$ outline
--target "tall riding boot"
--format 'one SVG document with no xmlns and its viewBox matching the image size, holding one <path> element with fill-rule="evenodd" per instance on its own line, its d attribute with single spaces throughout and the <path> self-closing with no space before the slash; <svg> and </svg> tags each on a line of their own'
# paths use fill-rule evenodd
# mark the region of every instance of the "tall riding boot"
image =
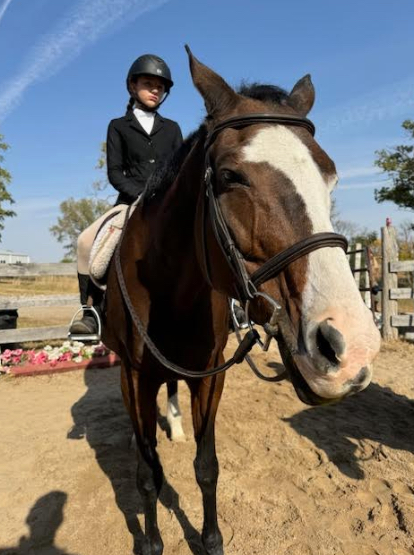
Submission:
<svg viewBox="0 0 414 555">
<path fill-rule="evenodd" d="M 99 306 L 102 299 L 102 292 L 93 284 L 88 275 L 78 273 L 78 277 L 80 296 L 80 301 L 82 306 L 93 306 L 100 314 L 100 308 Z M 91 311 L 84 310 L 84 313 L 82 319 L 75 321 L 71 326 L 69 332 L 71 334 L 88 334 L 92 335 L 97 333 L 98 329 L 98 323 Z"/>
</svg>

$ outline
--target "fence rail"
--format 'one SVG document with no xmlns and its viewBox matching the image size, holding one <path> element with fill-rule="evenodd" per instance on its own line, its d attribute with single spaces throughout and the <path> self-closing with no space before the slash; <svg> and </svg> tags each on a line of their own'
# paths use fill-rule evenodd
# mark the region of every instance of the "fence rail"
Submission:
<svg viewBox="0 0 414 555">
<path fill-rule="evenodd" d="M 64 326 L 57 326 L 33 328 L 25 328 L 5 330 L 0 330 L 0 344 L 8 344 L 41 341 L 43 341 L 66 338 L 68 333 L 68 325 Z"/>
<path fill-rule="evenodd" d="M 24 307 L 37 307 L 64 306 L 76 304 L 79 302 L 79 295 L 37 295 L 28 297 L 14 296 L 7 297 L 3 296 L 0 296 L 0 309 L 12 309 Z"/>
<path fill-rule="evenodd" d="M 0 265 L 0 278 L 7 277 L 35 277 L 48 275 L 51 276 L 76 276 L 76 263 L 29 263 L 27 264 Z"/>
<path fill-rule="evenodd" d="M 30 264 L 0 265 L 0 278 L 27 278 L 43 276 L 76 276 L 76 263 L 48 263 L 38 264 L 34 263 Z M 61 326 L 53 326 L 30 328 L 6 329 L 0 331 L 0 345 L 36 341 L 44 341 L 67 338 L 68 325 Z M 26 307 L 40 307 L 67 306 L 79 304 L 79 296 L 74 294 L 63 295 L 59 294 L 55 295 L 9 296 L 0 296 L 0 310 L 11 310 Z"/>
</svg>

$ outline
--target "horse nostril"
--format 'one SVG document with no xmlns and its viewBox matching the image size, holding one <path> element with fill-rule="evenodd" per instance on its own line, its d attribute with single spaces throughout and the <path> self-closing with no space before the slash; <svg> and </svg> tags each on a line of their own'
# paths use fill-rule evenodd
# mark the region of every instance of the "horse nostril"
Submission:
<svg viewBox="0 0 414 555">
<path fill-rule="evenodd" d="M 345 350 L 345 343 L 341 333 L 329 323 L 329 319 L 321 322 L 316 333 L 316 344 L 320 354 L 326 358 L 332 365 L 340 365 L 341 357 Z"/>
</svg>

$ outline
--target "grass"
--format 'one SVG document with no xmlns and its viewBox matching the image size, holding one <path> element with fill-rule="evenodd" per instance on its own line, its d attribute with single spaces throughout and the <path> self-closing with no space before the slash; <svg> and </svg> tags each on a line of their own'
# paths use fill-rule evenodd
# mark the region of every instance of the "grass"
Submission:
<svg viewBox="0 0 414 555">
<path fill-rule="evenodd" d="M 0 278 L 0 296 L 24 296 L 78 294 L 78 282 L 76 276 L 36 276 L 38 277 Z M 68 325 L 78 306 L 35 307 L 23 307 L 18 309 L 17 328 L 31 328 L 64 325 Z"/>
<path fill-rule="evenodd" d="M 0 296 L 24 296 L 56 294 L 74 294 L 78 293 L 78 282 L 76 276 L 37 276 L 39 277 L 0 278 Z"/>
</svg>

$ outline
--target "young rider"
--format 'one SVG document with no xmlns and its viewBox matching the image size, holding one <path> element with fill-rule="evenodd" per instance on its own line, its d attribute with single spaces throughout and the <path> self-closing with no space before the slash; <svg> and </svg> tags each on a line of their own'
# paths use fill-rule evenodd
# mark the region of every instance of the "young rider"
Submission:
<svg viewBox="0 0 414 555">
<path fill-rule="evenodd" d="M 134 61 L 128 72 L 126 83 L 130 98 L 125 116 L 113 120 L 109 123 L 107 138 L 107 169 L 109 182 L 119 193 L 115 206 L 82 232 L 78 239 L 78 275 L 81 305 L 87 305 L 93 299 L 95 305 L 99 297 L 96 293 L 97 288 L 93 284 L 88 275 L 89 257 L 93 241 L 100 227 L 110 214 L 119 210 L 119 205 L 130 205 L 141 195 L 148 179 L 157 167 L 172 155 L 182 145 L 182 136 L 180 128 L 176 122 L 161 116 L 157 111 L 159 107 L 166 99 L 173 85 L 170 69 L 164 61 L 156 55 L 145 54 Z M 90 311 L 85 311 L 82 319 L 74 322 L 70 330 L 70 334 L 95 334 L 97 330 L 97 321 Z"/>
</svg>

